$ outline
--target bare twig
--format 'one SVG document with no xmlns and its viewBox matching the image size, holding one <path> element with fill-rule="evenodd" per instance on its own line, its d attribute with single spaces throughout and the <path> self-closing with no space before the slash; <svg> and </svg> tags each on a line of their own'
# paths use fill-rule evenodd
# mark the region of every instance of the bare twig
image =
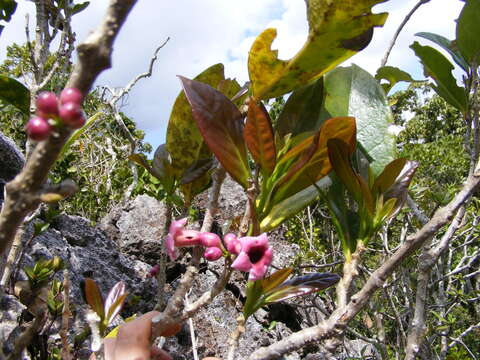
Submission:
<svg viewBox="0 0 480 360">
<path fill-rule="evenodd" d="M 235 358 L 235 354 L 238 347 L 239 340 L 242 335 L 245 331 L 245 319 L 243 315 L 243 314 L 239 316 L 238 316 L 236 320 L 237 321 L 237 325 L 235 329 L 230 336 L 228 343 L 229 343 L 229 348 L 227 358 L 227 360 L 234 360 Z"/>
<path fill-rule="evenodd" d="M 60 336 L 62 343 L 62 347 L 61 356 L 63 360 L 72 360 L 73 358 L 68 340 L 69 320 L 71 316 L 69 300 L 70 285 L 69 274 L 66 268 L 63 273 L 63 285 L 64 289 L 63 294 L 63 301 L 62 322 L 62 326 L 60 332 Z"/>
<path fill-rule="evenodd" d="M 195 335 L 195 331 L 192 317 L 188 319 L 190 332 L 191 337 L 192 347 L 193 356 L 194 360 L 199 360 L 197 348 L 197 343 Z M 188 295 L 189 294 L 185 295 L 185 304 L 187 307 L 189 306 Z"/>
<path fill-rule="evenodd" d="M 413 15 L 418 9 L 419 8 L 426 3 L 427 3 L 431 0 L 420 0 L 410 11 L 403 20 L 397 29 L 393 37 L 389 46 L 386 51 L 381 63 L 380 67 L 381 67 L 385 66 L 388 60 L 389 55 L 395 44 L 397 39 L 404 27 Z"/>
<path fill-rule="evenodd" d="M 443 236 L 438 246 L 430 250 L 427 245 L 423 249 L 418 261 L 418 271 L 415 310 L 414 316 L 412 320 L 408 336 L 405 360 L 414 360 L 419 352 L 426 329 L 426 305 L 428 290 L 428 281 L 430 277 L 430 272 L 433 266 L 438 260 L 439 256 L 444 252 L 453 236 L 461 223 L 465 213 L 465 206 L 462 206 L 458 211 L 453 221 L 450 225 L 447 231 Z"/>
</svg>

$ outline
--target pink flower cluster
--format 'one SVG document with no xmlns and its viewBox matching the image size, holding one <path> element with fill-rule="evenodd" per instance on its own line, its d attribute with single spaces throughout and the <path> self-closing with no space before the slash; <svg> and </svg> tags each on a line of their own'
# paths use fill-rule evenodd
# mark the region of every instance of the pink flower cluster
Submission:
<svg viewBox="0 0 480 360">
<path fill-rule="evenodd" d="M 273 255 L 272 249 L 269 245 L 267 236 L 265 233 L 255 237 L 244 237 L 238 238 L 233 234 L 226 234 L 222 242 L 218 235 L 211 233 L 185 229 L 187 219 L 186 218 L 175 221 L 172 221 L 168 234 L 165 240 L 165 245 L 166 251 L 171 260 L 175 260 L 178 256 L 178 247 L 201 246 L 205 246 L 204 256 L 207 261 L 215 261 L 219 259 L 224 255 L 234 255 L 236 257 L 232 264 L 232 268 L 240 271 L 249 272 L 249 280 L 254 281 L 258 280 L 264 277 L 270 264 L 271 264 Z"/>
</svg>

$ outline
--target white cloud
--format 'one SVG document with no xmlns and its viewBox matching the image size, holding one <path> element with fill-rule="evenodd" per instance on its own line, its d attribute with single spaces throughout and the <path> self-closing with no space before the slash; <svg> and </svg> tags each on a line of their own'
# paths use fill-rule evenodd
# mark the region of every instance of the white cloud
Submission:
<svg viewBox="0 0 480 360">
<path fill-rule="evenodd" d="M 279 49 L 280 58 L 291 58 L 304 43 L 307 35 L 307 26 L 304 0 L 245 0 L 241 1 L 211 0 L 194 1 L 190 0 L 164 1 L 154 0 L 139 1 L 130 15 L 115 44 L 112 69 L 101 75 L 96 84 L 114 86 L 123 86 L 138 73 L 145 71 L 155 48 L 169 36 L 172 40 L 161 50 L 152 78 L 143 80 L 133 89 L 127 105 L 123 110 L 137 121 L 139 127 L 147 131 L 147 140 L 156 145 L 163 141 L 171 107 L 180 89 L 176 74 L 192 77 L 214 63 L 221 62 L 225 64 L 227 76 L 236 77 L 241 81 L 247 81 L 247 58 L 250 45 L 258 34 L 268 27 L 277 27 L 278 36 L 273 45 Z M 400 37 L 388 63 L 422 75 L 417 59 L 408 47 L 413 41 L 413 33 L 420 31 L 436 32 L 453 39 L 455 25 L 453 21 L 457 16 L 463 3 L 459 1 L 437 0 L 426 4 L 416 13 Z M 373 73 L 378 67 L 384 51 L 394 31 L 407 12 L 418 0 L 388 1 L 375 7 L 374 12 L 389 10 L 391 14 L 384 28 L 376 29 L 373 41 L 365 51 L 354 57 L 352 61 Z M 13 42 L 24 43 L 24 15 L 26 11 L 32 12 L 33 7 L 30 2 L 22 1 L 12 21 L 5 29 L 0 41 L 0 56 L 4 57 L 6 44 Z M 92 1 L 87 10 L 76 17 L 74 23 L 80 41 L 99 23 L 108 1 Z"/>
</svg>

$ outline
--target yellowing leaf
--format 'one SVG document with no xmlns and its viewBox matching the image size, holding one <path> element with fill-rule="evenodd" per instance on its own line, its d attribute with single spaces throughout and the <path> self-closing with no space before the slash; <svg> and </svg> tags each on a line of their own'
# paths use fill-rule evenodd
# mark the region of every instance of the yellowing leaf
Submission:
<svg viewBox="0 0 480 360">
<path fill-rule="evenodd" d="M 166 140 L 166 148 L 172 159 L 172 168 L 174 177 L 178 180 L 187 168 L 199 159 L 211 157 L 211 152 L 205 144 L 193 118 L 192 111 L 183 91 L 178 96 L 173 106 L 168 125 Z M 204 71 L 195 78 L 197 80 L 215 87 L 222 81 L 224 81 L 224 69 L 223 64 L 217 64 L 210 67 Z"/>
<path fill-rule="evenodd" d="M 309 26 L 309 34 L 306 42 L 301 50 L 290 60 L 278 60 L 278 51 L 270 49 L 276 35 L 276 29 L 268 29 L 259 35 L 252 45 L 249 53 L 248 68 L 254 96 L 258 99 L 266 99 L 276 97 L 287 93 L 316 79 L 367 46 L 372 39 L 374 27 L 383 25 L 387 17 L 387 13 L 371 14 L 371 7 L 387 0 L 307 0 L 307 15 Z"/>
</svg>

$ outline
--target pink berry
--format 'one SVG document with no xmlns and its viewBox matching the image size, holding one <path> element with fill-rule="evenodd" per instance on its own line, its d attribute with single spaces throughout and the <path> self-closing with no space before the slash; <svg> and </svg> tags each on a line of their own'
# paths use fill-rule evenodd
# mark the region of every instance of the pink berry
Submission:
<svg viewBox="0 0 480 360">
<path fill-rule="evenodd" d="M 83 113 L 76 121 L 72 121 L 72 122 L 68 124 L 71 128 L 76 129 L 82 128 L 86 121 L 84 115 L 83 117 Z"/>
<path fill-rule="evenodd" d="M 69 102 L 60 106 L 59 113 L 60 117 L 64 123 L 70 126 L 75 126 L 81 117 L 83 117 L 82 110 L 82 108 L 77 104 L 73 102 Z"/>
<path fill-rule="evenodd" d="M 57 116 L 59 111 L 58 108 L 58 100 L 56 96 L 53 92 L 41 92 L 36 99 L 37 113 L 42 115 L 42 117 L 47 118 Z"/>
<path fill-rule="evenodd" d="M 209 247 L 205 250 L 204 254 L 204 258 L 208 261 L 215 261 L 221 258 L 223 254 L 222 250 L 220 248 L 216 247 Z"/>
<path fill-rule="evenodd" d="M 29 138 L 36 141 L 40 141 L 44 140 L 48 138 L 51 132 L 51 127 L 46 119 L 39 117 L 33 117 L 27 122 L 26 127 L 26 131 Z"/>
<path fill-rule="evenodd" d="M 61 104 L 65 104 L 70 102 L 74 103 L 78 105 L 81 105 L 83 101 L 83 95 L 80 90 L 79 90 L 75 88 L 66 88 L 61 92 L 60 97 L 60 102 Z"/>
</svg>

